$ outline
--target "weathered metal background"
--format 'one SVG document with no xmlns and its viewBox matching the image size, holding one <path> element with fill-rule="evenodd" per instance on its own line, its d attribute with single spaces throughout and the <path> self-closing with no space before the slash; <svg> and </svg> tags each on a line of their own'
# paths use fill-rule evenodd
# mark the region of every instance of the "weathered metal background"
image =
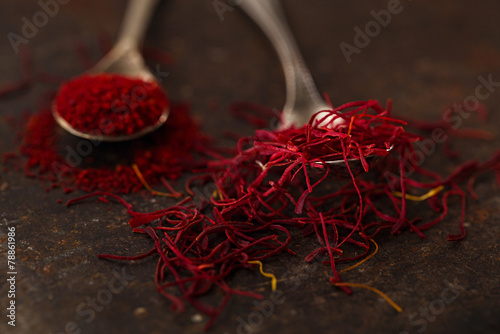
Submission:
<svg viewBox="0 0 500 334">
<path fill-rule="evenodd" d="M 268 280 L 254 271 L 237 272 L 231 282 L 234 286 L 265 294 L 268 308 L 260 309 L 248 298 L 233 297 L 212 329 L 211 333 L 496 333 L 500 331 L 499 237 L 500 193 L 492 175 L 479 178 L 476 188 L 480 200 L 469 200 L 466 216 L 467 238 L 458 244 L 446 241 L 447 233 L 458 233 L 459 204 L 455 201 L 446 220 L 426 233 L 428 239 L 422 240 L 413 233 L 379 239 L 380 251 L 373 259 L 344 276 L 347 281 L 369 284 L 385 292 L 405 310 L 399 315 L 384 301 L 369 291 L 358 290 L 348 297 L 329 284 L 328 267 L 306 265 L 302 258 L 285 255 L 266 264 L 266 270 L 275 273 L 279 279 L 280 298 L 272 300 Z M 154 260 L 128 264 L 97 260 L 97 253 L 135 254 L 150 247 L 150 242 L 131 233 L 125 212 L 118 205 L 88 204 L 65 208 L 56 199 L 68 199 L 79 194 L 64 195 L 61 190 L 46 191 L 39 181 L 25 178 L 20 172 L 0 171 L 0 237 L 6 242 L 7 225 L 17 227 L 16 327 L 8 326 L 6 316 L 8 284 L 2 279 L 0 294 L 2 313 L 0 333 L 200 333 L 206 319 L 191 308 L 181 314 L 170 312 L 168 303 L 156 293 L 153 281 Z M 339 45 L 343 42 L 355 46 L 355 26 L 364 30 L 367 23 L 375 20 L 371 11 L 385 10 L 398 1 L 310 1 L 286 0 L 287 12 L 304 54 L 321 91 L 327 93 L 335 104 L 361 99 L 393 99 L 395 114 L 426 119 L 439 119 L 442 108 L 475 94 L 481 76 L 500 83 L 500 2 L 492 0 L 473 2 L 464 0 L 422 1 L 402 0 L 386 27 L 382 27 L 347 60 Z M 235 6 L 220 16 L 213 5 L 228 1 L 172 0 L 161 3 L 147 37 L 147 45 L 172 53 L 176 63 L 159 67 L 160 71 L 169 72 L 163 84 L 173 100 L 190 100 L 195 115 L 207 132 L 216 137 L 224 130 L 251 131 L 227 113 L 227 104 L 235 100 L 249 100 L 280 108 L 284 102 L 284 81 L 279 63 L 269 43 L 254 24 Z M 34 57 L 36 69 L 68 77 L 79 74 L 83 69 L 73 51 L 77 40 L 89 46 L 95 59 L 99 58 L 98 37 L 102 32 L 114 36 L 118 28 L 125 2 L 108 0 L 73 0 L 63 5 L 27 40 Z M 0 85 L 20 78 L 19 60 L 8 39 L 9 32 L 22 35 L 23 19 L 33 22 L 34 15 L 44 10 L 39 3 L 59 2 L 18 0 L 0 2 Z M 463 120 L 463 126 L 479 126 L 496 134 L 493 141 L 457 140 L 454 145 L 464 156 L 449 162 L 437 151 L 426 158 L 426 166 L 444 174 L 466 158 L 487 159 L 500 145 L 500 87 L 496 84 L 484 102 L 490 109 L 490 120 L 483 125 L 472 117 Z M 37 96 L 50 87 L 38 85 L 25 94 L 0 100 L 0 154 L 14 149 L 14 131 L 2 116 L 19 115 L 23 109 L 35 110 Z M 126 196 L 141 210 L 153 210 L 169 204 L 159 197 L 156 202 L 142 195 Z M 127 286 L 119 291 L 115 289 L 108 304 L 91 307 L 92 299 L 103 298 L 119 272 Z M 6 277 L 6 248 L 2 247 L 0 277 Z M 309 245 L 293 244 L 298 254 L 304 254 Z M 215 292 L 207 300 L 220 298 Z"/>
</svg>

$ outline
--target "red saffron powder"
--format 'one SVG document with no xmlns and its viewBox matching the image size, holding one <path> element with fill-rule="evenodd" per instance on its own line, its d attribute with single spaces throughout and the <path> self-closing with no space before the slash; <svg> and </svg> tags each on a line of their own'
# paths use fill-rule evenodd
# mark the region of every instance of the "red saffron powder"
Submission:
<svg viewBox="0 0 500 334">
<path fill-rule="evenodd" d="M 79 156 L 75 148 L 70 149 L 60 145 L 61 138 L 69 136 L 57 124 L 49 108 L 45 107 L 29 117 L 25 126 L 19 135 L 22 139 L 19 150 L 26 160 L 16 153 L 5 154 L 3 160 L 24 170 L 26 175 L 50 182 L 51 187 L 74 187 L 88 192 L 95 191 L 107 191 L 119 194 L 142 191 L 145 187 L 134 170 L 133 165 L 137 166 L 146 182 L 154 186 L 163 183 L 162 179 L 174 180 L 180 177 L 183 173 L 199 166 L 201 162 L 195 155 L 206 155 L 206 148 L 210 143 L 210 139 L 201 133 L 198 124 L 191 118 L 188 104 L 178 103 L 172 103 L 168 122 L 158 130 L 142 139 L 126 143 L 126 150 L 120 154 L 127 157 L 128 162 L 98 166 L 88 161 L 102 150 L 106 151 L 105 143 L 96 143 L 83 139 L 78 139 L 77 144 L 84 144 L 93 151 L 87 156 Z M 113 146 L 106 149 L 114 151 Z M 168 146 L 164 143 L 176 143 Z"/>
<path fill-rule="evenodd" d="M 168 108 L 168 100 L 162 89 L 158 84 L 137 79 L 132 79 L 121 75 L 111 74 L 102 74 L 98 75 L 84 75 L 64 83 L 59 91 L 54 104 L 57 113 L 75 129 L 81 132 L 102 134 L 106 136 L 131 135 L 147 127 L 155 125 L 164 111 Z"/>
</svg>

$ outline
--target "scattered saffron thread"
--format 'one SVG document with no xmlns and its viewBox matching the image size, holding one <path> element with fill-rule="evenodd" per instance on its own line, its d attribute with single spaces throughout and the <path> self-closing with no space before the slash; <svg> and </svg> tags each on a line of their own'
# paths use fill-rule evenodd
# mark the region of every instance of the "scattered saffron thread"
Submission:
<svg viewBox="0 0 500 334">
<path fill-rule="evenodd" d="M 443 184 L 432 189 L 428 192 L 427 193 L 420 196 L 416 196 L 408 194 L 405 194 L 405 198 L 412 201 L 423 201 L 432 197 L 433 197 L 444 189 L 444 188 Z M 402 197 L 402 193 L 397 191 L 393 191 L 393 194 L 398 197 Z"/>
<path fill-rule="evenodd" d="M 170 197 L 179 198 L 178 194 L 168 193 L 157 191 L 153 189 L 152 188 L 146 181 L 137 164 L 132 164 L 132 167 L 137 176 L 145 188 L 151 193 L 155 195 L 167 197 Z"/>
<path fill-rule="evenodd" d="M 263 276 L 271 278 L 271 281 L 272 291 L 276 291 L 277 285 L 277 280 L 274 274 L 264 272 L 263 269 L 263 265 L 261 261 L 249 261 L 246 263 L 253 264 L 258 264 L 260 272 Z"/>
<path fill-rule="evenodd" d="M 340 271 L 339 270 L 339 274 L 349 271 L 357 267 L 371 258 L 378 252 L 378 244 L 371 238 L 368 239 L 375 245 L 375 249 L 374 252 L 369 255 L 365 258 L 359 262 L 351 266 Z"/>
<path fill-rule="evenodd" d="M 336 283 L 332 283 L 336 286 L 340 286 L 355 287 L 363 288 L 372 291 L 376 293 L 389 303 L 394 309 L 400 313 L 402 312 L 402 308 L 396 304 L 393 300 L 384 293 L 378 289 L 367 285 L 356 283 L 338 282 Z"/>
</svg>

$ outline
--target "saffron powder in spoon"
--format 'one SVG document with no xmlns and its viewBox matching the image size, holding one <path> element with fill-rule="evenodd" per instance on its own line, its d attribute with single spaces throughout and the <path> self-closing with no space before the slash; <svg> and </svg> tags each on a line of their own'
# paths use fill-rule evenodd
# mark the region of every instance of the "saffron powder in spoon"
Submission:
<svg viewBox="0 0 500 334">
<path fill-rule="evenodd" d="M 69 125 L 80 132 L 92 134 L 99 134 L 107 136 L 131 135 L 156 124 L 168 106 L 168 100 L 161 87 L 156 82 L 149 82 L 138 79 L 132 79 L 118 74 L 100 74 L 98 75 L 84 75 L 64 83 L 60 89 L 54 103 L 55 110 Z"/>
</svg>

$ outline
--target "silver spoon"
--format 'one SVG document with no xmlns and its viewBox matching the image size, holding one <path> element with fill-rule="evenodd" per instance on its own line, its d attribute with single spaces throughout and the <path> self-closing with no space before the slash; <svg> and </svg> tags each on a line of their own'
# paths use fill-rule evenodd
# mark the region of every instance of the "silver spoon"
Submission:
<svg viewBox="0 0 500 334">
<path fill-rule="evenodd" d="M 139 50 L 148 26 L 150 19 L 159 0 L 130 0 L 127 7 L 117 41 L 111 50 L 95 65 L 86 74 L 96 75 L 104 73 L 117 74 L 135 79 L 139 79 L 144 81 L 158 83 L 153 74 L 149 71 Z M 157 129 L 164 124 L 167 119 L 170 111 L 166 108 L 156 123 L 130 135 L 109 136 L 101 133 L 93 134 L 80 131 L 74 128 L 64 119 L 58 113 L 55 106 L 52 107 L 52 112 L 56 121 L 63 129 L 76 136 L 92 140 L 107 141 L 122 141 L 134 139 L 140 137 Z"/>
<path fill-rule="evenodd" d="M 284 72 L 286 84 L 286 100 L 283 110 L 281 128 L 286 128 L 292 126 L 302 126 L 308 123 L 312 115 L 323 110 L 331 110 L 330 106 L 322 99 L 315 85 L 310 72 L 306 65 L 286 19 L 284 12 L 279 0 L 243 0 L 239 5 L 260 27 L 270 40 L 279 56 Z M 342 178 L 350 177 L 344 160 L 337 160 L 325 161 L 334 175 Z M 360 161 L 356 159 L 348 159 L 349 166 L 354 175 L 361 174 L 364 170 Z M 380 156 L 367 156 L 366 161 L 370 166 L 380 160 Z M 321 124 L 332 123 L 331 118 L 327 117 Z M 344 122 L 340 119 L 336 119 L 331 126 L 342 124 L 334 122 Z M 321 119 L 321 112 L 316 119 Z"/>
</svg>

